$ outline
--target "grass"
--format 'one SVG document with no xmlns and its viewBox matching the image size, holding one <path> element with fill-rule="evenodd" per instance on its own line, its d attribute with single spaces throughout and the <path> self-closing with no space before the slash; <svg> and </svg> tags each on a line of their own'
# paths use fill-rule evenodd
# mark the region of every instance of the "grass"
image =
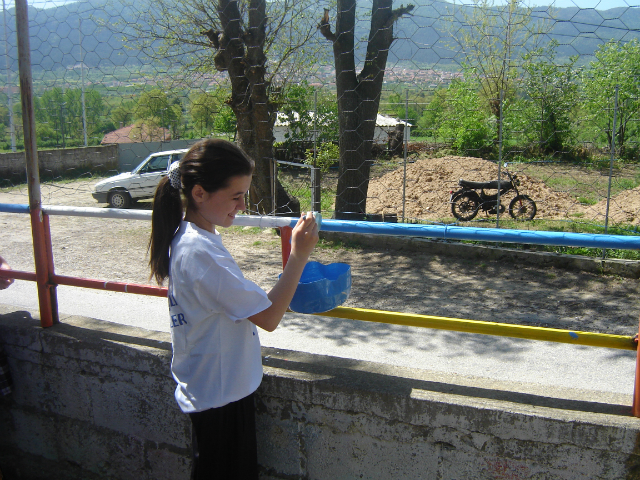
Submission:
<svg viewBox="0 0 640 480">
<path fill-rule="evenodd" d="M 562 222 L 547 220 L 534 220 L 526 223 L 506 220 L 500 222 L 500 227 L 510 229 L 521 229 L 526 226 L 526 230 L 575 233 L 605 234 L 604 226 L 581 222 Z M 602 258 L 604 249 L 587 247 L 571 247 L 547 245 L 539 245 L 490 242 L 492 246 L 512 249 L 543 252 L 549 252 L 567 255 L 585 256 L 595 258 Z M 606 258 L 640 261 L 640 251 L 636 250 L 616 249 L 606 249 Z M 628 225 L 614 225 L 607 228 L 607 234 L 614 235 L 632 236 L 638 233 L 636 228 Z M 494 222 L 474 223 L 474 227 L 483 228 L 492 228 L 496 226 Z M 474 244 L 485 244 L 489 242 L 463 241 L 463 243 Z"/>
<path fill-rule="evenodd" d="M 297 172 L 291 168 L 286 170 L 282 170 L 278 172 L 278 178 L 286 190 L 293 195 L 299 200 L 301 212 L 312 210 L 311 184 L 310 175 L 306 173 L 308 169 L 304 169 L 304 173 Z M 333 207 L 337 182 L 336 174 L 332 173 L 322 174 L 321 187 L 321 196 L 320 200 L 321 206 L 320 212 L 324 215 L 333 213 Z"/>
<path fill-rule="evenodd" d="M 600 168 L 596 165 L 574 165 L 555 163 L 520 163 L 512 167 L 528 176 L 541 181 L 555 190 L 565 192 L 575 197 L 580 202 L 587 205 L 593 205 L 606 198 L 609 186 L 609 168 Z M 621 192 L 640 186 L 640 166 L 633 164 L 617 164 L 611 184 L 611 195 L 614 196 Z"/>
<path fill-rule="evenodd" d="M 359 243 L 354 241 L 350 241 L 344 242 L 340 240 L 330 240 L 320 239 L 316 247 L 317 248 L 327 250 L 332 250 L 355 251 L 359 250 L 363 247 Z"/>
<path fill-rule="evenodd" d="M 226 229 L 230 232 L 238 234 L 247 235 L 254 235 L 259 234 L 261 233 L 263 229 L 259 227 L 253 227 L 235 226 L 231 226 Z"/>
<path fill-rule="evenodd" d="M 90 170 L 78 169 L 69 170 L 52 177 L 49 172 L 40 176 L 40 182 L 42 185 L 47 184 L 65 185 L 81 181 L 98 181 L 102 179 L 112 177 L 115 173 L 112 171 L 107 173 L 103 172 L 94 172 Z M 17 177 L 15 183 L 8 179 L 4 179 L 0 180 L 0 188 L 4 191 L 10 191 L 13 189 L 27 188 L 27 183 L 26 178 L 21 178 Z"/>
</svg>

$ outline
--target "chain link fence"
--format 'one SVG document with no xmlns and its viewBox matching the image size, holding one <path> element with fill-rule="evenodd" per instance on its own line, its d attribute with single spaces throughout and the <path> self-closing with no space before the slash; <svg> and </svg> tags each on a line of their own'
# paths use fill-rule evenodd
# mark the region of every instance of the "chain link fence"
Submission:
<svg viewBox="0 0 640 480">
<path fill-rule="evenodd" d="M 422 1 L 411 7 L 384 5 L 389 10 L 385 24 L 375 24 L 369 4 L 268 2 L 254 11 L 251 3 L 222 1 L 208 4 L 191 0 L 147 2 L 92 0 L 80 2 L 33 2 L 29 7 L 29 27 L 37 141 L 44 203 L 90 206 L 109 201 L 110 195 L 96 195 L 96 183 L 139 165 L 152 153 L 185 149 L 202 137 L 222 137 L 240 143 L 258 162 L 251 202 L 253 212 L 291 214 L 311 209 L 348 218 L 433 223 L 487 222 L 490 226 L 581 231 L 635 231 L 640 220 L 639 116 L 640 106 L 640 7 L 630 0 L 605 8 L 610 4 L 531 7 L 524 2 L 466 2 Z M 19 90 L 15 8 L 7 1 L 3 9 L 2 90 L 0 94 L 0 200 L 10 203 L 26 203 L 23 116 Z M 357 89 L 370 88 L 367 67 L 385 55 L 378 92 L 350 108 L 345 100 L 352 92 L 344 75 L 357 75 Z M 143 166 L 136 177 L 109 187 L 126 194 L 130 208 L 150 208 L 151 188 L 142 184 Z M 337 8 L 343 8 L 341 19 L 355 8 L 352 64 L 336 48 L 340 41 Z M 499 191 L 476 183 L 459 202 L 462 180 L 473 182 L 511 181 L 515 187 Z M 394 40 L 373 59 L 366 55 L 376 37 L 390 32 Z M 363 198 L 356 202 L 335 202 L 353 190 Z M 365 118 L 360 110 L 372 103 L 377 116 Z M 513 203 L 516 194 L 530 199 L 533 204 Z M 351 137 L 355 133 L 365 147 L 354 146 Z"/>
</svg>

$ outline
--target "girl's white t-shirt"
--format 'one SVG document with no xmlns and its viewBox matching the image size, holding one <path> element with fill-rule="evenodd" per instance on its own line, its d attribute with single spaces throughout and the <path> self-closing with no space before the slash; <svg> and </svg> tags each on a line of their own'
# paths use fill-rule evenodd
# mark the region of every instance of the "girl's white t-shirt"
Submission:
<svg viewBox="0 0 640 480">
<path fill-rule="evenodd" d="M 244 277 L 237 264 L 223 245 L 219 234 L 206 231 L 189 222 L 182 221 L 171 245 L 169 282 L 168 293 L 173 356 L 171 368 L 172 374 L 177 383 L 175 397 L 182 411 L 187 413 L 220 407 L 243 398 L 255 391 L 261 383 L 262 367 L 260 343 L 256 326 L 246 318 L 267 309 L 271 304 L 264 290 Z"/>
</svg>

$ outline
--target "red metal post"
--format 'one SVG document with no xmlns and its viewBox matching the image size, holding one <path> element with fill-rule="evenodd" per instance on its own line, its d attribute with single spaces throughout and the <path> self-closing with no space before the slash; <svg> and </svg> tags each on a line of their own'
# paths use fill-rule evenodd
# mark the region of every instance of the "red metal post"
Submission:
<svg viewBox="0 0 640 480">
<path fill-rule="evenodd" d="M 47 244 L 42 211 L 39 206 L 30 211 L 36 275 L 37 287 L 39 303 L 41 322 L 41 327 L 49 327 L 58 322 L 57 303 L 52 301 L 51 291 L 50 287 L 49 262 L 47 258 Z"/>
<path fill-rule="evenodd" d="M 16 0 L 15 4 L 19 75 L 22 110 L 25 157 L 33 242 L 41 321 L 42 327 L 47 327 L 56 323 L 58 319 L 56 302 L 51 297 L 49 268 L 50 262 L 47 258 L 47 243 L 41 201 L 38 154 L 36 140 L 35 113 L 33 97 L 29 35 L 28 7 L 26 0 Z"/>
<path fill-rule="evenodd" d="M 47 265 L 46 270 L 48 278 L 47 285 L 49 298 L 48 299 L 51 305 L 52 317 L 53 323 L 59 323 L 59 318 L 57 296 L 57 285 L 54 280 L 55 274 L 54 262 L 50 227 L 48 214 L 42 214 L 43 222 L 44 235 L 46 259 Z"/>
<path fill-rule="evenodd" d="M 16 270 L 13 269 L 9 270 L 0 269 L 0 277 L 5 278 L 11 278 L 19 280 L 33 281 L 33 282 L 37 281 L 35 272 L 28 272 Z"/>
<path fill-rule="evenodd" d="M 167 297 L 168 287 L 158 287 L 150 285 L 145 285 L 130 283 L 100 280 L 66 276 L 54 275 L 53 278 L 56 284 L 85 288 L 97 289 L 111 291 L 162 297 Z"/>
<path fill-rule="evenodd" d="M 290 255 L 291 249 L 292 227 L 280 227 L 281 246 L 282 254 L 283 270 L 286 265 Z"/>
</svg>

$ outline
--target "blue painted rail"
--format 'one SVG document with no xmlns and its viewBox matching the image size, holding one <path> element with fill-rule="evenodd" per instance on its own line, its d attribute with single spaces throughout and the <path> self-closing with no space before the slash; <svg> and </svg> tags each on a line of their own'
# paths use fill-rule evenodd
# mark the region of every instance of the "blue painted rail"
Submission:
<svg viewBox="0 0 640 480">
<path fill-rule="evenodd" d="M 640 236 L 625 235 L 592 234 L 543 231 L 501 229 L 491 228 L 463 227 L 452 225 L 427 225 L 323 219 L 321 225 L 323 231 L 367 234 L 375 235 L 407 236 L 451 240 L 460 240 L 576 247 L 583 247 L 636 250 L 640 248 Z M 49 215 L 62 215 L 147 220 L 151 220 L 151 212 L 147 210 L 121 210 L 106 208 L 76 207 L 42 205 L 42 210 Z M 269 228 L 294 226 L 299 218 L 264 216 L 238 215 L 233 225 L 254 226 Z M 29 205 L 0 203 L 0 212 L 13 213 L 29 213 Z"/>
</svg>

